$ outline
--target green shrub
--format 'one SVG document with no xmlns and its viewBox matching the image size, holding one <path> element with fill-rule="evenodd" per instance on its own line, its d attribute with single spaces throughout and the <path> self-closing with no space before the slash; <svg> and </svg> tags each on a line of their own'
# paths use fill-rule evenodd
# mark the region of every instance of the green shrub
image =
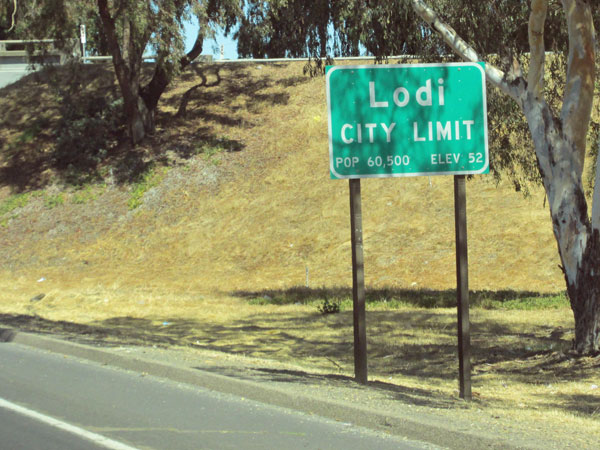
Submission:
<svg viewBox="0 0 600 450">
<path fill-rule="evenodd" d="M 138 178 L 138 179 L 132 186 L 130 197 L 128 201 L 128 206 L 131 211 L 141 206 L 143 197 L 146 192 L 160 183 L 166 173 L 166 169 L 156 170 L 153 166 L 149 166 Z"/>
<path fill-rule="evenodd" d="M 0 217 L 11 212 L 16 209 L 26 206 L 29 200 L 30 195 L 27 193 L 20 194 L 15 194 L 10 196 L 1 203 L 0 204 Z"/>
<path fill-rule="evenodd" d="M 341 312 L 340 301 L 338 300 L 330 300 L 329 298 L 325 298 L 322 302 L 317 308 L 320 313 L 324 314 L 333 314 Z"/>
<path fill-rule="evenodd" d="M 63 205 L 65 200 L 63 195 L 64 194 L 61 193 L 54 195 L 48 195 L 44 197 L 44 204 L 48 209 L 52 209 L 59 206 Z"/>
<path fill-rule="evenodd" d="M 102 184 L 95 186 L 87 184 L 78 189 L 74 192 L 71 198 L 71 202 L 74 204 L 86 204 L 96 199 L 100 193 L 106 189 L 106 185 Z"/>
<path fill-rule="evenodd" d="M 6 227 L 9 220 L 16 216 L 2 217 L 6 216 L 14 210 L 25 206 L 28 204 L 30 197 L 30 193 L 24 193 L 20 194 L 15 194 L 10 196 L 0 203 L 0 227 Z"/>
</svg>

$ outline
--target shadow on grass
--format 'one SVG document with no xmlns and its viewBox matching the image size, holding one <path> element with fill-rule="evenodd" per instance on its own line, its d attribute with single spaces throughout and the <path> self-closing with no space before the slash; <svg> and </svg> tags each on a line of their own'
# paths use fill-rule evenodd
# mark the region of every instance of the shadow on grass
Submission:
<svg viewBox="0 0 600 450">
<path fill-rule="evenodd" d="M 508 309 L 532 309 L 569 306 L 568 300 L 563 292 L 547 294 L 530 291 L 496 290 L 469 291 L 469 304 L 474 307 L 493 308 L 504 307 Z M 321 288 L 293 287 L 288 289 L 278 290 L 244 291 L 237 291 L 228 293 L 235 297 L 245 299 L 255 304 L 272 304 L 276 305 L 299 304 L 309 304 L 326 300 L 341 301 L 352 300 L 352 289 L 347 287 Z M 366 304 L 390 304 L 390 306 L 407 305 L 423 308 L 433 308 L 452 307 L 456 306 L 456 290 L 406 289 L 385 288 L 375 289 L 366 288 Z"/>
<path fill-rule="evenodd" d="M 103 346 L 155 346 L 161 348 L 180 346 L 286 362 L 305 363 L 319 369 L 318 373 L 301 370 L 278 369 L 260 363 L 244 369 L 229 365 L 195 366 L 200 369 L 238 377 L 258 377 L 268 381 L 310 384 L 319 383 L 353 384 L 353 336 L 351 311 L 328 315 L 315 312 L 291 315 L 287 312 L 256 313 L 244 318 L 223 323 L 174 317 L 148 318 L 116 317 L 88 324 L 79 324 L 63 321 L 50 321 L 34 315 L 0 314 L 0 323 L 18 330 L 55 335 L 81 343 Z M 457 380 L 456 316 L 454 311 L 430 309 L 412 310 L 368 310 L 367 323 L 369 373 L 380 380 L 392 377 L 404 377 L 421 380 L 424 386 L 436 386 L 439 382 Z M 475 386 L 478 376 L 493 374 L 508 383 L 515 382 L 530 384 L 571 382 L 588 378 L 600 367 L 600 358 L 576 358 L 569 354 L 570 331 L 548 325 L 512 326 L 508 323 L 478 319 L 472 320 L 472 361 Z M 378 381 L 369 384 L 390 393 L 393 397 L 418 404 L 442 408 L 453 406 L 453 400 L 435 393 L 435 387 L 420 389 Z M 10 341 L 10 333 L 0 333 L 0 341 Z M 587 405 L 581 413 L 594 413 Z M 576 402 L 565 402 L 570 410 Z"/>
<path fill-rule="evenodd" d="M 593 394 L 588 394 L 550 394 L 556 399 L 556 403 L 552 406 L 555 408 L 567 410 L 578 415 L 592 417 L 598 419 L 600 416 L 600 404 L 599 399 L 600 393 Z M 596 390 L 590 392 L 598 392 L 596 387 Z M 587 388 L 592 389 L 589 385 Z M 552 389 L 550 385 L 549 390 Z"/>
<path fill-rule="evenodd" d="M 153 164 L 171 165 L 192 157 L 208 148 L 212 151 L 237 152 L 244 149 L 243 142 L 226 136 L 227 129 L 253 127 L 260 112 L 273 105 L 287 104 L 289 96 L 285 89 L 302 81 L 293 77 L 288 80 L 276 80 L 266 76 L 252 76 L 248 65 L 232 65 L 224 69 L 222 65 L 194 65 L 184 72 L 171 89 L 176 89 L 178 83 L 199 80 L 182 94 L 167 91 L 160 101 L 155 120 L 158 131 L 133 149 L 128 141 L 120 91 L 110 65 L 97 64 L 52 66 L 27 76 L 0 90 L 0 96 L 3 100 L 0 124 L 4 132 L 0 139 L 0 186 L 9 186 L 14 193 L 39 189 L 56 182 L 75 186 L 102 181 L 110 177 L 118 183 L 132 183 Z M 150 76 L 152 67 L 145 66 L 146 76 Z M 214 131 L 215 126 L 224 130 L 223 135 Z"/>
</svg>

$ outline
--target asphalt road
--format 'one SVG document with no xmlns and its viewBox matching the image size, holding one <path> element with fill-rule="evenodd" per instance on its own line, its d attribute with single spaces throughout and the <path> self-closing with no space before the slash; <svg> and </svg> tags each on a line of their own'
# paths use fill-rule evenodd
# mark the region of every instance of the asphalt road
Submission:
<svg viewBox="0 0 600 450">
<path fill-rule="evenodd" d="M 260 403 L 229 395 L 73 358 L 50 353 L 13 343 L 1 343 L 0 351 L 0 448 L 21 449 L 89 449 L 107 448 L 128 450 L 132 448 L 179 449 L 411 449 L 436 448 L 428 444 L 405 440 L 363 428 Z"/>
</svg>

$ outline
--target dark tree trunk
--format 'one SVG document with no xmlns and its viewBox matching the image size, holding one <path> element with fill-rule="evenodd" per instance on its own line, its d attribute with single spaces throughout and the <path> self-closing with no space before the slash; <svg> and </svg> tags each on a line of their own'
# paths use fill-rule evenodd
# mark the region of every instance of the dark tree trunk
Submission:
<svg viewBox="0 0 600 450">
<path fill-rule="evenodd" d="M 163 65 L 157 65 L 152 78 L 150 82 L 140 90 L 140 95 L 149 111 L 154 112 L 160 98 L 164 92 L 170 81 L 165 68 Z"/>
<path fill-rule="evenodd" d="M 124 104 L 124 110 L 126 118 L 129 135 L 133 145 L 137 144 L 145 137 L 148 124 L 149 117 L 147 109 L 139 96 L 139 81 L 141 61 L 141 53 L 137 55 L 130 54 L 130 50 L 127 45 L 124 45 L 125 52 L 123 53 L 119 45 L 114 18 L 111 16 L 107 0 L 97 0 L 98 8 L 109 50 L 112 56 L 116 76 L 118 80 Z M 126 53 L 127 59 L 123 58 Z M 130 32 L 125 34 L 130 36 Z"/>
<path fill-rule="evenodd" d="M 129 134 L 132 145 L 136 145 L 144 139 L 148 132 L 152 132 L 154 129 L 154 123 L 153 116 L 149 110 L 146 107 L 143 101 L 139 96 L 135 96 L 130 107 L 126 112 L 127 121 Z"/>
<path fill-rule="evenodd" d="M 150 127 L 145 130 L 149 132 L 154 131 L 154 118 L 156 109 L 160 98 L 171 81 L 170 72 L 164 64 L 157 64 L 152 78 L 147 85 L 140 89 L 140 96 L 147 110 L 148 119 L 146 123 Z M 204 39 L 202 34 L 198 34 L 197 38 L 193 47 L 179 62 L 180 71 L 184 69 L 195 59 L 201 54 Z"/>
<path fill-rule="evenodd" d="M 584 252 L 575 283 L 571 283 L 567 279 L 568 293 L 575 320 L 575 332 L 574 349 L 578 353 L 584 355 L 595 355 L 600 353 L 600 233 L 596 230 L 590 233 L 589 241 Z"/>
</svg>

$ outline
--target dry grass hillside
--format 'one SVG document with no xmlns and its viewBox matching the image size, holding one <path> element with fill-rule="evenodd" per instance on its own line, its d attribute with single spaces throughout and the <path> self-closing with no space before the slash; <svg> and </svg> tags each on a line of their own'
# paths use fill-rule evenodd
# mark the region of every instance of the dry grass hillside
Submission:
<svg viewBox="0 0 600 450">
<path fill-rule="evenodd" d="M 1 216 L 2 296 L 27 298 L 39 292 L 38 280 L 43 277 L 53 290 L 87 296 L 129 295 L 138 289 L 153 295 L 275 290 L 306 285 L 306 271 L 310 287 L 333 287 L 350 285 L 350 244 L 347 182 L 329 180 L 326 112 L 323 79 L 302 76 L 302 64 L 283 64 L 203 66 L 175 83 L 162 101 L 156 134 L 132 153 L 109 142 L 108 156 L 94 165 L 61 168 L 53 140 L 57 130 L 56 93 L 42 80 L 31 77 L 3 91 L 0 103 L 2 110 Z M 455 285 L 452 177 L 363 180 L 363 205 L 367 286 L 376 288 L 448 290 Z M 497 185 L 489 176 L 478 177 L 468 182 L 470 283 L 472 290 L 554 292 L 564 289 L 543 192 L 535 191 L 528 199 L 513 191 L 509 183 Z M 106 73 L 84 80 L 85 89 L 116 89 Z M 68 183 L 75 176 L 80 186 Z"/>
</svg>

